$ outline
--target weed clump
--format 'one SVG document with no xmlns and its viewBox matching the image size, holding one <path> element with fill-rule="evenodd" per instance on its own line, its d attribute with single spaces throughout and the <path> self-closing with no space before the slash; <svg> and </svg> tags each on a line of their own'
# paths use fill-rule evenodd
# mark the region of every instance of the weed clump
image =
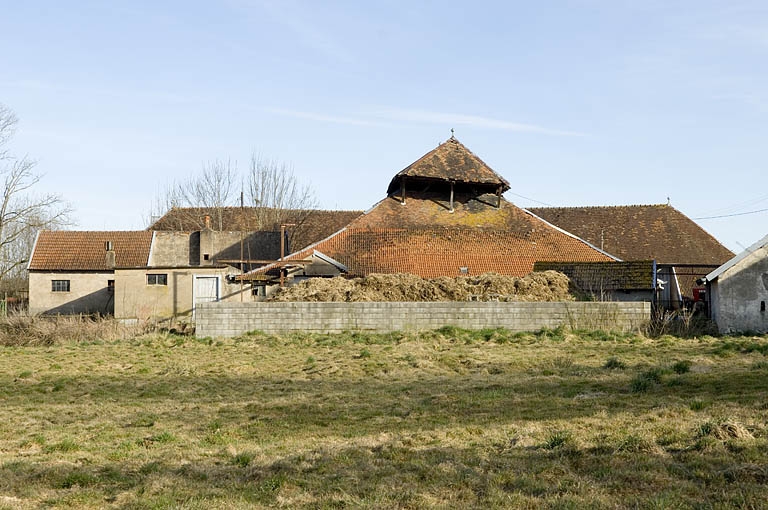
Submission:
<svg viewBox="0 0 768 510">
<path fill-rule="evenodd" d="M 635 393 L 640 393 L 649 391 L 651 388 L 660 384 L 662 380 L 663 370 L 658 368 L 652 368 L 636 376 L 630 383 L 631 391 Z"/>
<path fill-rule="evenodd" d="M 672 369 L 675 373 L 680 374 L 684 374 L 689 372 L 691 367 L 691 362 L 687 360 L 681 360 L 673 364 Z"/>
<path fill-rule="evenodd" d="M 626 364 L 617 357 L 613 356 L 608 358 L 603 366 L 604 369 L 613 370 L 622 370 L 626 368 Z"/>
<path fill-rule="evenodd" d="M 709 420 L 697 426 L 695 433 L 695 438 L 700 439 L 708 437 L 723 441 L 731 439 L 750 439 L 754 436 L 744 426 L 736 422 Z"/>
<path fill-rule="evenodd" d="M 571 432 L 567 430 L 561 429 L 559 430 L 555 430 L 549 433 L 541 445 L 541 448 L 548 450 L 562 449 L 568 447 L 572 447 L 574 444 L 573 436 Z"/>
</svg>

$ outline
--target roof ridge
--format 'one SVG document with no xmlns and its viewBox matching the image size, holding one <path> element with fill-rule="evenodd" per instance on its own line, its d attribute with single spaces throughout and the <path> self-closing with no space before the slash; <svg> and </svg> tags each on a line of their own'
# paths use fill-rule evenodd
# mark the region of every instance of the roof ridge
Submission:
<svg viewBox="0 0 768 510">
<path fill-rule="evenodd" d="M 574 206 L 555 206 L 533 207 L 528 208 L 529 210 L 534 209 L 546 209 L 550 210 L 553 209 L 595 209 L 618 208 L 639 208 L 662 207 L 667 207 L 676 210 L 672 205 L 664 203 L 658 204 L 634 204 L 612 205 L 596 205 Z"/>
</svg>

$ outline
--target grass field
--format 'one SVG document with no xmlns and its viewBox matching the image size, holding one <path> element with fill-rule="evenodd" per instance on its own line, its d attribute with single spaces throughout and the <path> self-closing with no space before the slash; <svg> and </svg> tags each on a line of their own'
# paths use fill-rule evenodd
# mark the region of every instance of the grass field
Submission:
<svg viewBox="0 0 768 510">
<path fill-rule="evenodd" d="M 768 508 L 768 337 L 678 339 L 586 332 L 546 331 L 514 335 L 505 331 L 469 332 L 446 328 L 422 334 L 251 336 L 221 341 L 154 335 L 109 342 L 63 341 L 51 346 L 0 347 L 0 507 L 243 508 L 262 507 L 479 508 Z"/>
</svg>

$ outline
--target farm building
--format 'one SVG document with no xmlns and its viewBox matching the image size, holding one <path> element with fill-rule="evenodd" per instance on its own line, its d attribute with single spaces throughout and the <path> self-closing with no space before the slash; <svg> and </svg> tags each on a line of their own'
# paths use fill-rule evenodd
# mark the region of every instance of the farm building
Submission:
<svg viewBox="0 0 768 510">
<path fill-rule="evenodd" d="M 299 280 L 307 277 L 340 275 L 363 276 L 373 273 L 409 273 L 428 278 L 482 273 L 492 271 L 503 275 L 522 276 L 531 272 L 536 261 L 609 262 L 617 258 L 505 200 L 501 194 L 510 188 L 510 184 L 456 139 L 452 137 L 395 175 L 389 184 L 386 197 L 336 233 L 287 257 L 286 271 L 289 277 Z M 281 268 L 269 265 L 241 278 L 246 279 L 277 274 Z"/>
<path fill-rule="evenodd" d="M 652 205 L 530 208 L 530 211 L 549 222 L 626 261 L 656 260 L 657 276 L 661 283 L 660 303 L 669 308 L 681 307 L 684 301 L 693 301 L 703 294 L 701 286 L 694 282 L 735 255 L 692 220 L 670 205 Z"/>
<path fill-rule="evenodd" d="M 657 269 L 654 261 L 624 261 L 620 262 L 535 262 L 534 271 L 542 271 L 553 270 L 564 274 L 569 277 L 575 292 L 583 299 L 601 301 L 643 301 L 654 302 L 658 291 L 656 281 Z"/>
<path fill-rule="evenodd" d="M 29 265 L 30 314 L 114 314 L 117 318 L 134 319 L 191 315 L 196 302 L 232 299 L 241 291 L 240 285 L 230 283 L 238 269 L 216 262 L 217 258 L 239 257 L 241 232 L 220 232 L 204 229 L 197 232 L 118 231 L 43 231 L 39 233 Z M 251 252 L 272 260 L 279 256 L 279 232 L 259 232 L 245 236 L 244 245 Z"/>
<path fill-rule="evenodd" d="M 277 261 L 281 254 L 280 232 L 271 230 L 243 231 L 233 227 L 254 225 L 258 218 L 271 217 L 272 211 L 262 216 L 258 208 L 233 208 L 217 209 L 174 209 L 153 224 L 152 229 L 140 231 L 43 231 L 38 235 L 28 267 L 30 296 L 29 309 L 31 314 L 93 314 L 112 315 L 124 319 L 146 319 L 152 317 L 191 317 L 197 302 L 216 300 L 252 300 L 251 289 L 233 281 L 234 276 L 249 268 L 241 260 Z M 361 213 L 353 211 L 287 211 L 289 220 L 301 220 L 301 227 L 292 238 L 295 242 L 308 244 L 324 237 Z M 291 241 L 290 230 L 284 242 L 287 251 Z"/>
<path fill-rule="evenodd" d="M 760 333 L 768 333 L 768 312 L 765 307 L 768 302 L 768 235 L 706 276 L 704 280 L 707 286 L 710 311 L 711 317 L 721 333 L 751 332 Z"/>
</svg>

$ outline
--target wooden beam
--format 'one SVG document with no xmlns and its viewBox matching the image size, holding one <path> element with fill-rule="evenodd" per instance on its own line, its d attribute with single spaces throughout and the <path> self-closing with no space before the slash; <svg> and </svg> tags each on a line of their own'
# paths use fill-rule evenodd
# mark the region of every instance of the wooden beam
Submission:
<svg viewBox="0 0 768 510">
<path fill-rule="evenodd" d="M 217 258 L 216 262 L 226 264 L 253 264 L 274 265 L 278 266 L 283 265 L 290 265 L 292 264 L 301 265 L 312 264 L 312 260 L 301 259 L 281 261 L 279 260 L 265 260 L 243 259 L 226 259 L 218 260 Z"/>
</svg>

